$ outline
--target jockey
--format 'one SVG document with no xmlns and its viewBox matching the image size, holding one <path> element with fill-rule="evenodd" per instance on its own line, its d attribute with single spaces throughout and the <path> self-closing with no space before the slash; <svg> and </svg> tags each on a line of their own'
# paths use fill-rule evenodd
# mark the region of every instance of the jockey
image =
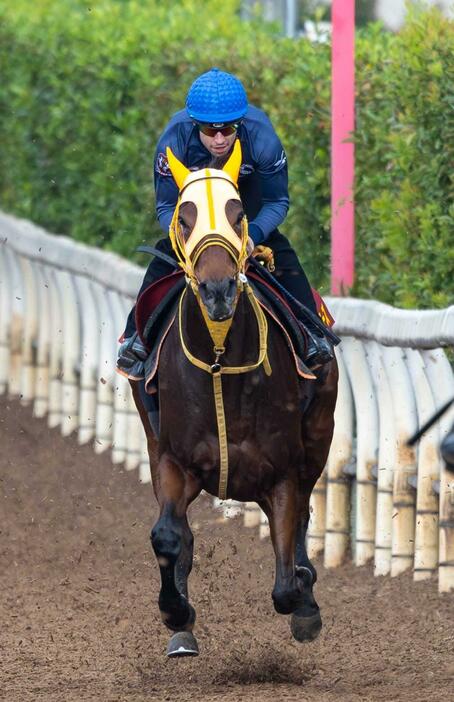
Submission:
<svg viewBox="0 0 454 702">
<path fill-rule="evenodd" d="M 276 279 L 299 301 L 316 314 L 315 301 L 307 278 L 289 241 L 278 229 L 286 217 L 289 206 L 287 160 L 283 147 L 267 115 L 261 110 L 249 104 L 243 85 L 236 77 L 217 68 L 213 68 L 197 78 L 189 89 L 185 109 L 178 112 L 171 118 L 158 143 L 154 161 L 154 178 L 157 216 L 162 229 L 167 235 L 178 198 L 179 191 L 170 171 L 166 156 L 166 147 L 170 147 L 175 155 L 192 171 L 212 165 L 213 159 L 222 159 L 228 156 L 236 138 L 240 140 L 243 160 L 239 176 L 239 192 L 249 224 L 250 249 L 262 243 L 273 250 Z M 332 346 L 315 326 L 304 324 L 309 336 L 305 363 L 311 370 L 333 359 Z M 125 368 L 146 357 L 147 353 L 136 333 L 133 309 L 129 315 L 120 354 L 121 366 Z M 170 274 L 175 269 L 156 256 L 150 263 L 139 294 L 160 277 Z M 157 242 L 156 248 L 175 259 L 170 240 L 168 236 Z"/>
</svg>

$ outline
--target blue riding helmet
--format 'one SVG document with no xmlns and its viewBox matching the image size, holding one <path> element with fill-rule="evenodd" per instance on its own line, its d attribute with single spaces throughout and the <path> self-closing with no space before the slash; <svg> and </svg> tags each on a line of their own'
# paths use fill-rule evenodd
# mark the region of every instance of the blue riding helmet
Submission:
<svg viewBox="0 0 454 702">
<path fill-rule="evenodd" d="M 186 104 L 187 111 L 192 119 L 197 122 L 213 124 L 225 124 L 240 120 L 246 113 L 248 105 L 246 92 L 240 80 L 231 74 L 222 71 L 217 68 L 212 68 L 211 70 L 199 76 L 193 83 L 187 95 Z"/>
</svg>

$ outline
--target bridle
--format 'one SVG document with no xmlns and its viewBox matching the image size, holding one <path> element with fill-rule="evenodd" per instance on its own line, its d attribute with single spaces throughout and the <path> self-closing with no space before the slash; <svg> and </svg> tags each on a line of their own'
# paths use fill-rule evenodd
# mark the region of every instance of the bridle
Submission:
<svg viewBox="0 0 454 702">
<path fill-rule="evenodd" d="M 215 245 L 225 249 L 235 263 L 236 272 L 235 276 L 239 281 L 239 275 L 244 272 L 247 257 L 248 225 L 246 215 L 241 222 L 241 237 L 235 232 L 226 215 L 214 200 L 213 185 L 220 181 L 225 191 L 233 190 L 234 199 L 239 199 L 238 187 L 228 175 L 222 171 L 206 168 L 192 174 L 179 193 L 177 204 L 173 215 L 169 230 L 170 239 L 179 264 L 184 271 L 195 292 L 200 282 L 195 272 L 196 265 L 202 253 L 209 247 Z M 191 191 L 200 202 L 201 195 L 205 195 L 204 202 L 208 216 L 208 226 L 200 227 L 196 223 L 187 240 L 184 239 L 181 228 L 178 223 L 180 212 L 180 208 L 183 202 L 194 201 L 190 199 Z M 188 199 L 182 200 L 183 196 Z"/>
</svg>

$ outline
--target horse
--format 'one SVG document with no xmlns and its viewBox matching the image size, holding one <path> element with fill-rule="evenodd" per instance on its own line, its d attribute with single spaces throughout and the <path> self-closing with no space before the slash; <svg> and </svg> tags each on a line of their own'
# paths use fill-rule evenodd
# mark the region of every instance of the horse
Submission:
<svg viewBox="0 0 454 702">
<path fill-rule="evenodd" d="M 268 517 L 275 558 L 275 580 L 272 597 L 276 612 L 291 616 L 291 633 L 300 642 L 315 640 L 322 626 L 320 611 L 312 590 L 318 575 L 307 554 L 305 544 L 311 492 L 325 465 L 333 433 L 338 373 L 335 359 L 307 378 L 298 377 L 294 360 L 280 327 L 259 306 L 247 279 L 248 238 L 247 224 L 237 186 L 242 151 L 238 139 L 223 169 L 206 168 L 191 172 L 167 149 L 170 170 L 179 188 L 179 197 L 170 229 L 171 242 L 187 278 L 178 306 L 178 311 L 161 347 L 159 363 L 160 431 L 156 441 L 136 382 L 131 382 L 133 396 L 147 436 L 153 489 L 159 506 L 159 516 L 151 531 L 151 542 L 160 569 L 161 583 L 158 604 L 163 623 L 172 632 L 167 651 L 168 656 L 198 655 L 198 644 L 193 632 L 196 612 L 188 598 L 188 581 L 193 559 L 193 538 L 186 511 L 202 490 L 217 497 L 256 502 Z"/>
</svg>

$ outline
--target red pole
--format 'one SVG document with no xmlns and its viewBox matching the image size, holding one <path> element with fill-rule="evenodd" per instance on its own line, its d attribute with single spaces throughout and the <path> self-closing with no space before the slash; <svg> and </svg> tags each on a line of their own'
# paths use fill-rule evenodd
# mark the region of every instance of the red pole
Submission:
<svg viewBox="0 0 454 702">
<path fill-rule="evenodd" d="M 331 290 L 334 295 L 347 294 L 354 281 L 354 249 L 355 241 L 354 218 L 354 145 L 346 142 L 354 131 L 355 94 L 354 53 L 355 31 L 355 0 L 332 0 L 332 90 L 331 173 Z"/>
</svg>

